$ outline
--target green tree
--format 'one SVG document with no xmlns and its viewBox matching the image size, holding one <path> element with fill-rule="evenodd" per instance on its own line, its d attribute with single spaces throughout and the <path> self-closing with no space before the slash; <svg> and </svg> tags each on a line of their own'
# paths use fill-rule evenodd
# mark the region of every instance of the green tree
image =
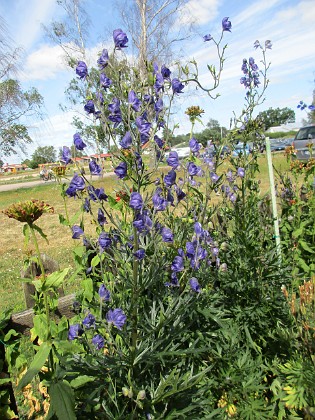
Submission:
<svg viewBox="0 0 315 420">
<path fill-rule="evenodd" d="M 295 121 L 295 112 L 291 109 L 287 107 L 283 108 L 278 108 L 274 109 L 270 107 L 268 110 L 263 111 L 259 113 L 257 119 L 259 119 L 263 123 L 265 130 L 267 130 L 271 127 L 279 126 L 283 124 L 296 122 Z"/>
<path fill-rule="evenodd" d="M 35 150 L 33 154 L 32 153 L 31 167 L 34 168 L 38 167 L 38 164 L 55 162 L 56 158 L 56 151 L 54 147 L 52 146 L 42 146 L 44 147 L 39 147 Z"/>
<path fill-rule="evenodd" d="M 0 154 L 5 156 L 16 153 L 17 148 L 22 149 L 25 144 L 33 142 L 32 141 L 25 123 L 26 118 L 37 116 L 41 116 L 41 107 L 43 104 L 43 98 L 35 88 L 32 88 L 27 91 L 23 90 L 19 82 L 14 76 L 16 75 L 20 49 L 13 48 L 7 35 L 7 29 L 4 21 L 0 19 Z"/>
</svg>

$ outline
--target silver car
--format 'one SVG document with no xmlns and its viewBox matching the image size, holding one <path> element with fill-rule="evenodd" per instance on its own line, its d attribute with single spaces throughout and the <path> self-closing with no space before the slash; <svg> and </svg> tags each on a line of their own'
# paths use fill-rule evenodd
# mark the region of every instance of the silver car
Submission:
<svg viewBox="0 0 315 420">
<path fill-rule="evenodd" d="M 293 145 L 296 151 L 296 159 L 303 161 L 308 161 L 311 157 L 315 158 L 315 124 L 310 126 L 302 127 L 298 132 L 295 137 L 292 145 Z M 311 143 L 313 146 L 312 150 L 310 147 Z"/>
</svg>

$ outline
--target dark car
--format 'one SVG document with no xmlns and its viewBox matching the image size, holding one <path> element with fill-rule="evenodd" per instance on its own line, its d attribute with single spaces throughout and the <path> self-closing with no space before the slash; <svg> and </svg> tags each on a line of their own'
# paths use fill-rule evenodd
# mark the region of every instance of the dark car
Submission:
<svg viewBox="0 0 315 420">
<path fill-rule="evenodd" d="M 298 132 L 294 138 L 293 145 L 296 151 L 296 159 L 303 161 L 308 161 L 311 157 L 315 157 L 315 124 L 310 126 L 302 127 Z M 313 145 L 313 151 L 311 150 L 310 145 Z"/>
<path fill-rule="evenodd" d="M 290 146 L 292 143 L 294 139 L 293 138 L 291 139 L 270 139 L 270 145 L 271 151 L 282 151 L 286 149 L 286 147 Z"/>
</svg>

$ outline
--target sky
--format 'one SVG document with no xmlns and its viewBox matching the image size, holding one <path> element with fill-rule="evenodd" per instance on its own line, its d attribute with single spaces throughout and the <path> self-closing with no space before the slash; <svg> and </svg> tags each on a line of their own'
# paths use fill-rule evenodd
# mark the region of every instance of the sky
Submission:
<svg viewBox="0 0 315 420">
<path fill-rule="evenodd" d="M 241 67 L 243 58 L 253 57 L 259 66 L 261 58 L 260 50 L 254 50 L 253 44 L 257 39 L 263 44 L 267 39 L 272 41 L 272 49 L 268 50 L 267 61 L 271 63 L 268 75 L 269 83 L 264 102 L 257 111 L 262 111 L 269 108 L 288 107 L 296 111 L 296 127 L 307 114 L 296 109 L 300 99 L 311 105 L 315 74 L 315 0 L 189 0 L 185 10 L 186 14 L 176 21 L 175 25 L 184 29 L 188 26 L 187 15 L 196 22 L 190 39 L 177 44 L 183 52 L 182 62 L 195 59 L 199 66 L 199 78 L 205 86 L 209 86 L 209 75 L 206 64 L 216 64 L 213 42 L 203 42 L 203 35 L 210 34 L 217 40 L 220 36 L 222 18 L 228 17 L 232 24 L 232 31 L 224 33 L 224 41 L 227 45 L 223 75 L 217 92 L 221 96 L 213 101 L 205 94 L 194 91 L 181 95 L 177 98 L 176 113 L 173 123 L 179 125 L 174 134 L 188 133 L 189 129 L 189 121 L 184 112 L 188 106 L 198 105 L 205 110 L 203 120 L 205 125 L 210 118 L 218 120 L 221 125 L 228 128 L 231 117 L 240 114 L 244 103 L 245 91 L 239 80 L 242 76 Z M 45 105 L 43 119 L 27 121 L 34 143 L 25 149 L 26 155 L 22 153 L 4 159 L 10 163 L 17 163 L 30 156 L 38 146 L 52 145 L 57 148 L 71 145 L 75 129 L 71 124 L 75 111 L 62 112 L 58 104 L 65 104 L 64 92 L 70 80 L 75 76 L 73 70 L 67 67 L 62 57 L 62 49 L 50 41 L 45 34 L 42 25 L 49 25 L 52 20 L 64 19 L 64 13 L 55 0 L 0 0 L 0 15 L 6 22 L 9 36 L 15 44 L 23 49 L 18 77 L 23 88 L 36 87 L 44 98 Z M 110 35 L 115 28 L 124 28 L 114 0 L 84 0 L 83 4 L 92 24 L 88 44 L 89 56 L 96 57 L 98 52 L 105 46 L 112 49 Z M 195 128 L 199 131 L 204 128 L 200 125 Z"/>
</svg>

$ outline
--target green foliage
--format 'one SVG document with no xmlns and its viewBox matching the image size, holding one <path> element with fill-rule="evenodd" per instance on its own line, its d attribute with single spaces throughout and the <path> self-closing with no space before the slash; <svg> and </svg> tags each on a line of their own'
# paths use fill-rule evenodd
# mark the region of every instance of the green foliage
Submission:
<svg viewBox="0 0 315 420">
<path fill-rule="evenodd" d="M 296 122 L 295 121 L 295 112 L 291 109 L 287 107 L 283 108 L 275 108 L 277 109 L 270 108 L 267 110 L 263 111 L 259 113 L 257 118 L 263 123 L 265 130 L 268 130 L 270 127 L 279 126 L 283 124 Z"/>
<path fill-rule="evenodd" d="M 34 152 L 32 155 L 31 161 L 30 163 L 30 167 L 34 169 L 38 167 L 39 164 L 50 163 L 52 163 L 56 161 L 56 151 L 54 147 L 55 146 L 39 146 Z"/>
</svg>

